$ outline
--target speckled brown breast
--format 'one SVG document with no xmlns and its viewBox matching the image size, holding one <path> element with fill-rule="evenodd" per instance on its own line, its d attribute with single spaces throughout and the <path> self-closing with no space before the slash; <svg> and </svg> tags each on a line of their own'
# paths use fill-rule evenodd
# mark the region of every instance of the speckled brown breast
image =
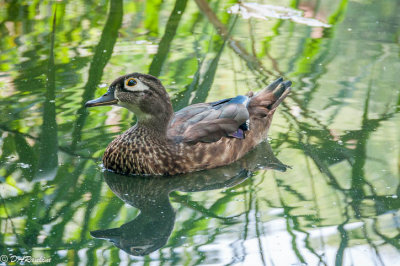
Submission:
<svg viewBox="0 0 400 266">
<path fill-rule="evenodd" d="M 170 174 L 176 174 L 182 172 L 186 163 L 177 152 L 178 148 L 168 141 L 167 139 L 160 136 L 154 131 L 135 125 L 123 134 L 119 136 L 109 144 L 104 154 L 103 159 L 104 167 L 119 173 L 132 174 L 149 174 L 153 175 Z"/>
</svg>

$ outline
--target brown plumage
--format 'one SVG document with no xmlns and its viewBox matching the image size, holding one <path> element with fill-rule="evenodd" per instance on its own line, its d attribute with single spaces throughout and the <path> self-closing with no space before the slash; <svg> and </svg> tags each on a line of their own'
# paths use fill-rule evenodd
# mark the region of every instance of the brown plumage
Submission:
<svg viewBox="0 0 400 266">
<path fill-rule="evenodd" d="M 90 101 L 85 106 L 92 106 L 116 104 L 127 108 L 135 113 L 138 120 L 137 124 L 118 137 L 109 144 L 103 156 L 103 163 L 106 168 L 120 173 L 133 174 L 171 175 L 207 169 L 229 164 L 240 158 L 267 137 L 267 133 L 277 106 L 283 101 L 290 91 L 291 82 L 278 79 L 267 87 L 256 94 L 251 93 L 247 96 L 241 96 L 216 102 L 195 104 L 174 113 L 169 97 L 165 89 L 157 78 L 145 74 L 133 73 L 119 78 L 112 83 L 107 93 L 98 99 Z"/>
</svg>

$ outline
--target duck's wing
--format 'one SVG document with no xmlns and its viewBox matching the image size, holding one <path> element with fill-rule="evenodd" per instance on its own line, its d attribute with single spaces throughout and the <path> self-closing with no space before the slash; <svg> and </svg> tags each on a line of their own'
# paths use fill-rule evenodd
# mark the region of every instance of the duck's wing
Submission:
<svg viewBox="0 0 400 266">
<path fill-rule="evenodd" d="M 198 142 L 214 142 L 223 137 L 227 137 L 244 138 L 244 131 L 248 130 L 249 113 L 247 107 L 250 98 L 246 96 L 238 96 L 236 97 L 222 100 L 210 103 L 203 103 L 191 105 L 176 112 L 169 125 L 168 132 L 168 137 L 176 142 L 184 142 L 194 144 Z"/>
</svg>

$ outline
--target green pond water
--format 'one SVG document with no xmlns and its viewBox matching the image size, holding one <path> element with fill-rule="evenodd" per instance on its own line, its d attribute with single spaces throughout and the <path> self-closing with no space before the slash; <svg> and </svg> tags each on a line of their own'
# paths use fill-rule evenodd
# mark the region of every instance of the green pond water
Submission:
<svg viewBox="0 0 400 266">
<path fill-rule="evenodd" d="M 26 256 L 48 259 L 49 264 L 88 265 L 234 265 L 400 265 L 400 2 L 396 0 L 309 0 L 289 1 L 265 0 L 238 8 L 236 1 L 177 0 L 125 1 L 0 1 L 0 246 L 1 264 Z M 117 77 L 132 72 L 150 73 L 160 78 L 170 94 L 176 111 L 192 103 L 217 100 L 260 89 L 280 76 L 293 82 L 293 91 L 276 112 L 267 140 L 241 160 L 229 166 L 181 176 L 156 178 L 118 175 L 102 170 L 101 157 L 108 143 L 117 135 L 135 123 L 135 115 L 120 107 L 100 107 L 87 110 L 84 103 L 105 93 L 109 84 Z M 279 12 L 277 6 L 289 8 Z"/>
</svg>

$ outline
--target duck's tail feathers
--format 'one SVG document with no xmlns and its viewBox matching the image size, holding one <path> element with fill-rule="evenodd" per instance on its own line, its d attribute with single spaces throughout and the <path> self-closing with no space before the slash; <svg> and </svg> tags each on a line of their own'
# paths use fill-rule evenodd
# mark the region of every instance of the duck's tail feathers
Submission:
<svg viewBox="0 0 400 266">
<path fill-rule="evenodd" d="M 249 109 L 250 113 L 257 114 L 255 115 L 265 116 L 274 112 L 277 107 L 287 96 L 290 93 L 292 81 L 284 81 L 282 77 L 276 80 L 269 85 L 267 87 L 260 91 L 251 98 L 249 105 Z"/>
</svg>

